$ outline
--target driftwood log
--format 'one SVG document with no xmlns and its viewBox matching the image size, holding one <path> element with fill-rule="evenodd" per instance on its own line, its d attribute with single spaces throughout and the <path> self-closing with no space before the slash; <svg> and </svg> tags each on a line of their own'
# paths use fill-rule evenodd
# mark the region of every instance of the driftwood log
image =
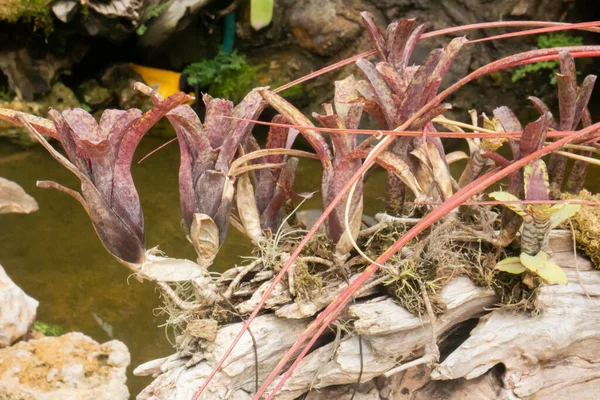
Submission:
<svg viewBox="0 0 600 400">
<path fill-rule="evenodd" d="M 448 309 L 432 323 L 427 315 L 418 316 L 410 313 L 386 296 L 363 298 L 346 308 L 345 316 L 353 319 L 354 334 L 342 336 L 335 326 L 321 339 L 318 347 L 304 359 L 276 397 L 280 399 L 295 399 L 308 392 L 306 399 L 350 398 L 360 374 L 362 383 L 356 387 L 355 399 L 561 399 L 565 398 L 597 399 L 600 389 L 600 275 L 589 261 L 575 253 L 570 231 L 554 231 L 551 238 L 554 261 L 564 268 L 569 278 L 569 285 L 542 286 L 538 299 L 541 312 L 535 316 L 516 311 L 494 308 L 499 301 L 494 291 L 477 286 L 464 276 L 452 280 L 440 294 Z M 312 318 L 296 319 L 271 314 L 260 315 L 251 326 L 252 335 L 246 334 L 203 395 L 201 399 L 251 399 L 256 387 L 256 364 L 260 383 L 310 322 Z M 192 354 L 177 354 L 141 365 L 133 372 L 137 375 L 151 375 L 157 379 L 140 394 L 137 399 L 191 399 L 241 328 L 241 323 L 220 327 L 213 342 L 203 341 L 199 352 Z M 436 365 L 430 357 L 433 336 L 441 351 L 441 361 Z M 360 353 L 358 340 L 362 340 L 362 375 Z"/>
</svg>

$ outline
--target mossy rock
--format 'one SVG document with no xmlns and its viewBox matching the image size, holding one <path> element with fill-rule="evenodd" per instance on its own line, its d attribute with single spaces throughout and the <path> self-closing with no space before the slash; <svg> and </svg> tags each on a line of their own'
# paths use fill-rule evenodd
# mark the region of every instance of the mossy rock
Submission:
<svg viewBox="0 0 600 400">
<path fill-rule="evenodd" d="M 587 205 L 582 205 L 581 209 L 570 219 L 574 229 L 577 248 L 583 251 L 591 260 L 596 268 L 600 270 L 600 207 Z M 600 194 L 593 194 L 584 189 L 577 195 L 567 193 L 563 194 L 563 200 L 576 200 L 596 202 L 600 202 Z M 563 228 L 570 229 L 568 221 Z"/>
<path fill-rule="evenodd" d="M 33 23 L 36 29 L 43 29 L 48 35 L 53 29 L 53 21 L 51 11 L 51 6 L 52 0 L 4 0 L 0 2 L 0 21 L 4 21 L 10 23 L 24 22 L 29 23 Z"/>
<path fill-rule="evenodd" d="M 82 83 L 77 89 L 77 94 L 80 101 L 89 106 L 90 110 L 94 111 L 98 109 L 107 107 L 113 99 L 113 96 L 110 90 L 100 85 L 98 81 L 93 78 Z"/>
<path fill-rule="evenodd" d="M 7 108 L 43 117 L 47 117 L 49 108 L 51 107 L 57 110 L 62 111 L 69 108 L 76 108 L 81 107 L 81 104 L 71 89 L 65 86 L 62 82 L 58 82 L 53 85 L 49 94 L 35 101 L 23 101 L 16 98 L 11 101 L 0 101 L 0 108 Z M 6 138 L 10 141 L 18 145 L 25 147 L 29 147 L 36 144 L 37 140 L 33 137 L 23 128 L 8 122 L 0 121 L 0 138 Z"/>
</svg>

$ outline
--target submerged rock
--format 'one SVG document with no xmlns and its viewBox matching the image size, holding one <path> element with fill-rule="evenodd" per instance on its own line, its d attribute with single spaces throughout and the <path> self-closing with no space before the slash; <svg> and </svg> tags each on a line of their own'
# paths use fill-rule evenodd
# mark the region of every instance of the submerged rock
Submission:
<svg viewBox="0 0 600 400">
<path fill-rule="evenodd" d="M 35 319 L 37 307 L 39 303 L 34 299 L 30 297 L 10 279 L 0 264 L 0 349 L 10 345 L 25 335 Z M 0 355 L 0 371 L 3 368 L 2 355 Z M 0 398 L 2 398 L 2 392 L 0 389 Z M 4 380 L 0 378 L 0 381 Z"/>
<path fill-rule="evenodd" d="M 122 342 L 115 340 L 100 344 L 81 333 L 74 332 L 58 337 L 45 337 L 20 343 L 0 351 L 0 399 L 33 399 L 56 400 L 74 399 L 83 400 L 125 400 L 129 398 L 129 392 L 126 383 L 126 369 L 130 362 L 130 355 L 128 349 Z"/>
</svg>

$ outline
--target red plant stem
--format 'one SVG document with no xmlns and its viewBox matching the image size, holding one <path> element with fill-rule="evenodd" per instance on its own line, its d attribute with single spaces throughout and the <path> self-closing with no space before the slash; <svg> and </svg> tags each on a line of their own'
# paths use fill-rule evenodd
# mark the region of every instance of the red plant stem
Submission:
<svg viewBox="0 0 600 400">
<path fill-rule="evenodd" d="M 493 206 L 497 205 L 514 204 L 559 204 L 577 204 L 591 206 L 600 206 L 600 202 L 585 201 L 575 200 L 515 200 L 513 201 L 477 201 L 465 202 L 460 206 L 488 205 Z M 427 201 L 420 202 L 405 202 L 405 204 L 414 205 L 438 205 L 443 204 L 443 202 Z"/>
<path fill-rule="evenodd" d="M 278 123 L 233 117 L 229 116 L 225 116 L 221 118 L 250 122 L 254 124 L 286 128 L 303 129 L 310 129 L 322 132 L 349 134 L 366 134 L 376 136 L 380 134 L 394 136 L 423 137 L 423 131 L 408 131 L 386 130 L 329 128 L 314 126 L 307 126 Z M 427 132 L 427 137 L 454 138 L 512 138 L 519 139 L 523 132 L 497 132 L 493 133 L 485 132 Z M 551 138 L 567 136 L 577 131 L 553 131 L 548 133 L 547 137 Z"/>
<path fill-rule="evenodd" d="M 575 28 L 575 24 L 540 21 L 499 21 L 491 22 L 479 23 L 450 28 L 446 28 L 423 34 L 418 40 L 458 32 L 472 30 L 505 27 L 524 27 L 535 26 L 552 27 L 568 29 L 578 29 L 596 32 L 600 32 L 600 29 L 594 27 L 580 28 Z M 333 64 L 281 86 L 273 90 L 274 93 L 278 93 L 291 87 L 309 80 L 326 73 L 354 62 L 360 58 L 365 58 L 377 53 L 377 50 L 371 50 L 355 56 L 345 59 Z M 141 159 L 139 163 L 149 156 L 172 142 L 170 141 L 161 146 Z M 517 34 L 533 34 L 532 30 L 522 32 L 517 32 Z M 469 41 L 466 43 L 475 43 L 483 39 Z M 176 137 L 173 141 L 177 140 Z"/>
<path fill-rule="evenodd" d="M 143 157 L 138 161 L 138 164 L 142 163 L 144 160 L 171 143 L 177 140 L 177 137 L 174 137 L 157 148 L 153 150 L 149 153 Z"/>
<path fill-rule="evenodd" d="M 306 75 L 293 81 L 279 87 L 273 90 L 274 93 L 278 93 L 298 84 L 302 83 L 309 80 L 326 73 L 341 67 L 352 63 L 359 59 L 368 57 L 377 53 L 377 50 L 371 50 L 366 52 L 365 52 L 343 60 Z"/>
<path fill-rule="evenodd" d="M 567 26 L 554 26 L 541 28 L 522 31 L 502 34 L 479 39 L 469 41 L 470 44 L 476 43 L 495 40 L 528 35 L 543 33 L 560 31 L 567 30 L 588 28 L 600 26 L 600 21 L 592 21 L 590 22 L 578 23 Z"/>
<path fill-rule="evenodd" d="M 308 242 L 352 186 L 372 165 L 377 156 L 387 148 L 395 137 L 386 136 L 373 151 L 371 160 L 364 163 L 330 203 L 306 235 L 298 245 L 265 292 L 256 308 L 246 320 L 242 328 L 198 392 L 194 395 L 193 400 L 197 400 L 224 363 L 248 328 L 252 321 L 260 311 L 269 296 L 282 279 Z M 558 53 L 561 49 L 554 48 L 530 51 L 511 56 L 498 60 L 476 70 L 436 96 L 401 126 L 396 129 L 400 131 L 411 125 L 418 118 L 442 101 L 455 90 L 469 82 L 484 75 L 501 69 L 511 62 L 516 62 L 545 55 L 554 54 L 554 59 L 558 58 Z M 524 160 L 528 160 L 530 156 L 550 147 L 556 149 L 581 136 L 579 131 L 557 141 L 535 153 L 518 161 L 519 165 Z M 263 386 L 261 394 L 265 391 L 270 383 L 283 367 L 292 354 L 289 354 L 278 365 L 274 371 L 270 374 Z M 576 48 L 594 52 L 594 55 L 600 55 L 600 46 L 581 46 Z M 462 192 L 489 175 L 488 173 L 465 187 L 446 201 L 449 202 Z M 421 221 L 430 221 L 426 219 L 442 207 L 438 207 Z M 594 130 L 587 129 L 582 132 L 588 133 Z M 357 281 L 355 280 L 348 289 Z M 420 225 L 415 225 L 414 229 Z M 382 256 L 387 255 L 387 251 Z"/>
<path fill-rule="evenodd" d="M 594 29 L 595 24 L 589 27 L 576 28 L 575 25 L 582 25 L 578 24 L 561 23 L 540 21 L 499 21 L 491 22 L 479 23 L 443 29 L 423 34 L 419 40 L 458 32 L 480 29 L 484 29 L 506 27 L 529 27 L 538 26 L 554 28 L 556 30 L 579 29 L 600 32 L 600 29 Z M 309 80 L 326 73 L 354 62 L 360 58 L 365 58 L 376 54 L 378 50 L 371 50 L 355 56 L 345 59 L 288 83 L 273 90 L 274 93 L 278 93 L 291 87 Z M 516 32 L 515 35 L 524 35 L 538 33 L 534 30 L 530 30 L 523 32 Z M 469 43 L 475 43 L 486 39 L 483 39 L 466 42 Z"/>
<path fill-rule="evenodd" d="M 456 193 L 427 215 L 381 255 L 377 258 L 376 262 L 368 267 L 311 323 L 269 376 L 255 395 L 252 400 L 258 400 L 266 390 L 272 381 L 287 362 L 315 329 L 322 324 L 321 328 L 311 341 L 313 343 L 326 326 L 323 322 L 327 320 L 331 321 L 335 318 L 358 289 L 379 269 L 379 265 L 388 261 L 390 257 L 398 251 L 412 239 L 460 205 L 473 196 L 499 180 L 513 173 L 533 161 L 553 151 L 590 132 L 600 129 L 600 122 L 589 127 L 557 141 L 540 149 L 502 169 L 497 168 L 474 181 Z M 300 355 L 282 377 L 278 384 L 266 400 L 272 399 L 275 394 L 283 385 L 301 360 Z M 310 345 L 306 345 L 301 354 L 305 355 L 310 349 Z"/>
</svg>

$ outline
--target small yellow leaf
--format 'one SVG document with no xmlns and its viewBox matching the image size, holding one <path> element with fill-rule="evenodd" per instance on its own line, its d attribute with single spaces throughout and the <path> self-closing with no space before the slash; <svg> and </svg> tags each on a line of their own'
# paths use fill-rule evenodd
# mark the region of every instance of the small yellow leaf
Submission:
<svg viewBox="0 0 600 400">
<path fill-rule="evenodd" d="M 520 274 L 526 271 L 526 269 L 521 262 L 519 257 L 510 257 L 501 261 L 496 264 L 495 269 L 513 274 Z"/>
<path fill-rule="evenodd" d="M 256 245 L 264 236 L 263 232 L 260 225 L 260 218 L 255 199 L 254 191 L 248 172 L 239 177 L 237 185 L 237 194 L 236 196 L 238 212 L 242 223 L 247 234 Z"/>
<path fill-rule="evenodd" d="M 533 272 L 537 272 L 546 262 L 548 258 L 547 254 L 541 250 L 536 256 L 532 256 L 525 253 L 521 253 L 520 258 L 521 263 L 529 270 Z"/>
<path fill-rule="evenodd" d="M 565 204 L 559 209 L 550 216 L 551 226 L 552 229 L 556 227 L 566 220 L 571 217 L 579 211 L 582 205 L 576 204 Z"/>
<path fill-rule="evenodd" d="M 537 275 L 549 284 L 568 284 L 568 279 L 564 271 L 556 264 L 547 260 L 539 270 L 538 268 Z"/>
<path fill-rule="evenodd" d="M 506 202 L 515 201 L 520 201 L 517 197 L 507 192 L 496 191 L 498 192 L 493 192 L 488 195 L 495 200 Z M 524 207 L 520 204 L 503 204 L 508 208 L 517 214 L 522 217 L 527 217 L 528 215 L 526 212 Z"/>
</svg>

